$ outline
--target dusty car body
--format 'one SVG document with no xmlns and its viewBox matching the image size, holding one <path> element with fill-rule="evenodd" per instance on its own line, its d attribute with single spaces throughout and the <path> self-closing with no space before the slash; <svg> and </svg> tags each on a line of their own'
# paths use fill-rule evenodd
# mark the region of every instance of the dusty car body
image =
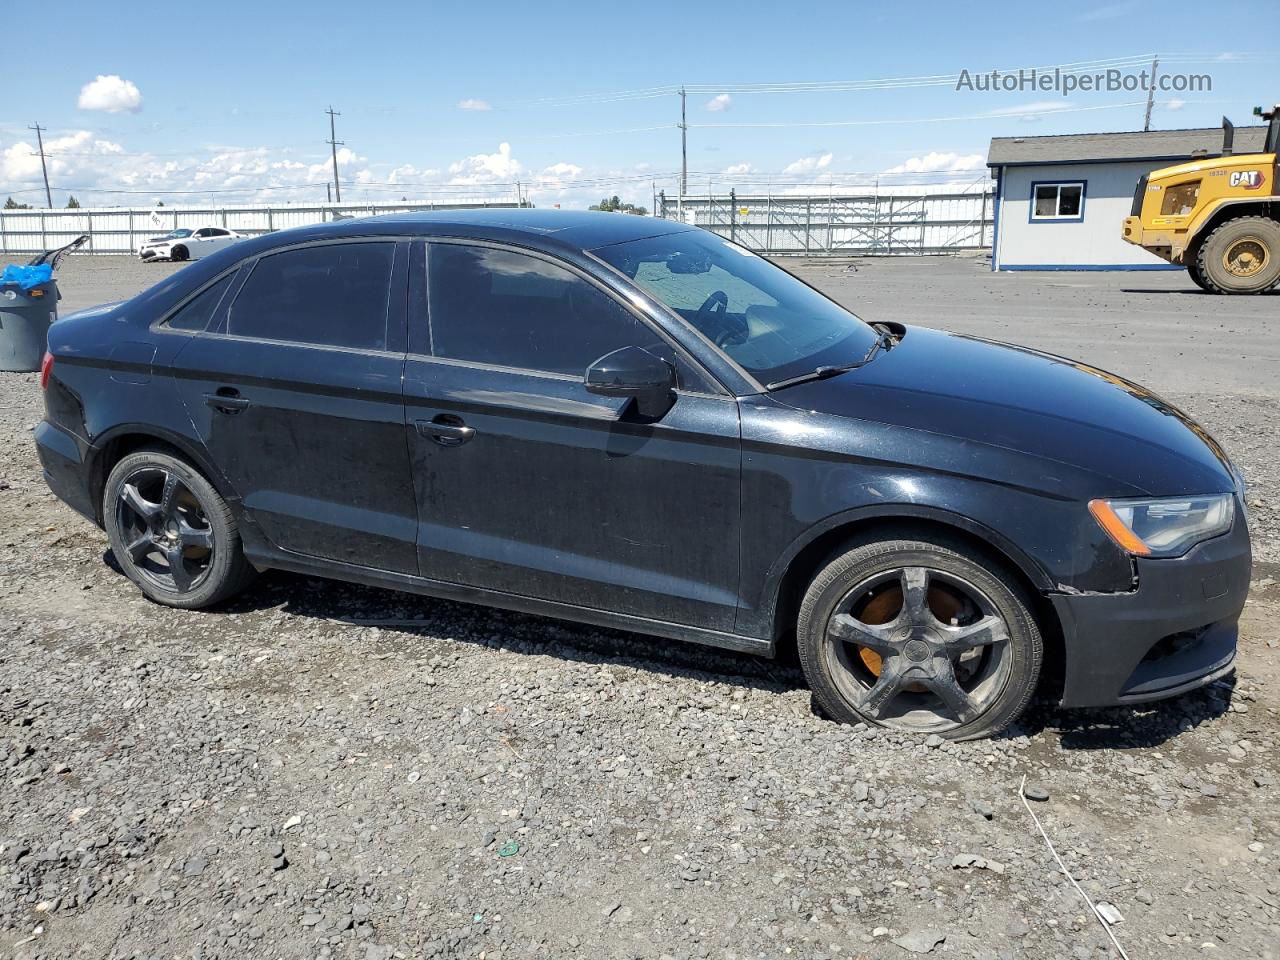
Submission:
<svg viewBox="0 0 1280 960">
<path fill-rule="evenodd" d="M 866 325 L 776 267 L 702 230 L 648 218 L 548 210 L 404 215 L 309 227 L 241 241 L 117 306 L 65 318 L 50 331 L 45 420 L 35 434 L 47 481 L 57 495 L 110 533 L 117 554 L 138 554 L 134 578 L 156 600 L 202 607 L 228 541 L 252 569 L 286 569 L 769 655 L 794 639 L 823 710 L 840 718 L 962 737 L 987 735 L 1013 720 L 1051 672 L 1051 693 L 1065 707 L 1133 703 L 1177 695 L 1230 671 L 1251 567 L 1242 480 L 1219 445 L 1183 413 L 1139 386 L 1084 364 L 1018 347 L 912 326 Z M 298 309 L 307 289 L 331 283 L 353 306 L 374 301 L 372 333 L 315 342 L 322 306 Z M 628 333 L 613 341 L 600 332 L 614 316 Z M 502 337 L 478 333 L 500 313 Z"/>
</svg>

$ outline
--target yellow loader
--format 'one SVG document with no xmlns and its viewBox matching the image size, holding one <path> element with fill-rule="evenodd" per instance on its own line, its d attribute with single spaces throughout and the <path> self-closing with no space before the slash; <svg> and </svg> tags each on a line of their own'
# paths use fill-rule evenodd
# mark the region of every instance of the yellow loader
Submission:
<svg viewBox="0 0 1280 960">
<path fill-rule="evenodd" d="M 1222 155 L 1155 170 L 1138 181 L 1131 213 L 1123 222 L 1123 240 L 1142 247 L 1169 262 L 1185 266 L 1194 282 L 1208 292 L 1223 294 L 1259 294 L 1280 282 L 1280 158 L 1280 104 L 1268 112 L 1256 107 L 1253 113 L 1269 122 L 1263 153 L 1234 155 L 1232 149 L 1234 128 L 1225 117 Z"/>
</svg>

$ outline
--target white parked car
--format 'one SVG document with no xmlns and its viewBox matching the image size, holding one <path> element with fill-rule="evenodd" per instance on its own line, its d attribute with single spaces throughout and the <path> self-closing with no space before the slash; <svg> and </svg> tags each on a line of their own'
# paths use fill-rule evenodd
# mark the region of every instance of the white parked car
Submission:
<svg viewBox="0 0 1280 960">
<path fill-rule="evenodd" d="M 221 249 L 241 239 L 241 235 L 224 228 L 208 226 L 197 229 L 176 229 L 161 237 L 153 237 L 139 246 L 138 253 L 141 260 L 146 261 L 166 259 L 176 261 L 195 260 Z"/>
</svg>

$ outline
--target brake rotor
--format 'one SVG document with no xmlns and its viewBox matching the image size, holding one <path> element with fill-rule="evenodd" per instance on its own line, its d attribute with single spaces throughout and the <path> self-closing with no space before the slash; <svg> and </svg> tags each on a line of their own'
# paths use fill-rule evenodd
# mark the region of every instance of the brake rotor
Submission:
<svg viewBox="0 0 1280 960">
<path fill-rule="evenodd" d="M 870 625 L 879 625 L 891 622 L 898 616 L 903 604 L 903 598 L 900 586 L 895 586 L 873 597 L 857 615 L 858 619 Z M 932 613 L 944 623 L 954 622 L 964 608 L 964 601 L 951 592 L 930 586 L 927 595 L 927 603 Z M 882 657 L 870 648 L 858 646 L 859 659 L 874 676 L 879 677 L 882 665 Z M 925 688 L 919 684 L 913 684 L 905 689 L 914 692 L 924 692 Z"/>
</svg>

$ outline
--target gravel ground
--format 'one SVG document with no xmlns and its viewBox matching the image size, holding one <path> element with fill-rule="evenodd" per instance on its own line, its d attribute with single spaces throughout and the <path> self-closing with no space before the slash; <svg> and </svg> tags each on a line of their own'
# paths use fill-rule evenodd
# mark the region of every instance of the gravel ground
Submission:
<svg viewBox="0 0 1280 960">
<path fill-rule="evenodd" d="M 1042 703 L 1007 737 L 975 744 L 921 742 L 818 720 L 793 666 L 652 639 L 307 578 L 270 573 L 234 605 L 214 613 L 187 613 L 151 605 L 112 566 L 102 533 L 58 503 L 43 487 L 29 433 L 42 414 L 36 376 L 0 373 L 0 957 L 173 958 L 785 958 L 1104 958 L 1110 942 L 1052 859 L 1018 792 L 1027 775 L 1036 812 L 1083 889 L 1124 916 L 1112 929 L 1131 957 L 1280 958 L 1280 721 L 1277 415 L 1274 300 L 1212 300 L 1169 293 L 1182 277 L 1134 293 L 1133 277 L 1101 275 L 1060 287 L 1029 276 L 991 277 L 969 260 L 804 268 L 870 319 L 915 318 L 944 302 L 956 328 L 1045 346 L 1069 335 L 1080 357 L 1130 375 L 1183 353 L 1146 379 L 1205 422 L 1249 473 L 1258 557 L 1235 678 L 1146 710 L 1057 711 Z M 64 309 L 129 293 L 174 268 L 83 256 L 63 266 Z M 1153 342 L 1142 309 L 1165 331 L 1203 329 L 1185 311 L 1218 317 L 1262 344 L 1224 381 L 1216 336 L 1194 348 Z"/>
</svg>

